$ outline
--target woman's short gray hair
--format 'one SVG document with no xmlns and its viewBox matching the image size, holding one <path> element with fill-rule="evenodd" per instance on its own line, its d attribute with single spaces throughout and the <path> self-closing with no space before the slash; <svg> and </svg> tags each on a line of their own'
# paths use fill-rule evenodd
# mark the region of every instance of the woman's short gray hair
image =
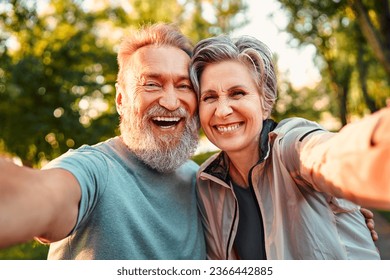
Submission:
<svg viewBox="0 0 390 280">
<path fill-rule="evenodd" d="M 253 78 L 258 88 L 262 98 L 263 108 L 269 117 L 276 100 L 277 94 L 277 80 L 275 70 L 272 59 L 272 54 L 269 48 L 263 43 L 254 37 L 248 36 L 243 36 L 233 39 L 226 35 L 219 36 L 205 39 L 197 43 L 194 49 L 194 54 L 191 61 L 190 70 L 190 77 L 194 88 L 199 98 L 200 92 L 200 78 L 206 66 L 215 63 L 231 60 L 239 61 L 245 64 L 253 75 Z"/>
</svg>

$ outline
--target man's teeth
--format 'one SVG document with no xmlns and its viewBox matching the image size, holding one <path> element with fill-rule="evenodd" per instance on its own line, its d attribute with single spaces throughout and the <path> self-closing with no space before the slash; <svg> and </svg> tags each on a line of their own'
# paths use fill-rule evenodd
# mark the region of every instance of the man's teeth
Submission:
<svg viewBox="0 0 390 280">
<path fill-rule="evenodd" d="M 240 126 L 241 125 L 237 123 L 237 124 L 226 126 L 216 126 L 217 130 L 220 132 L 228 132 L 238 129 Z"/>
<path fill-rule="evenodd" d="M 153 120 L 156 121 L 160 121 L 173 122 L 177 122 L 181 119 L 178 117 L 154 117 Z"/>
<path fill-rule="evenodd" d="M 174 127 L 180 122 L 181 118 L 179 117 L 166 117 L 161 116 L 157 117 L 153 117 L 152 119 L 155 124 L 156 125 L 162 128 L 166 129 Z"/>
</svg>

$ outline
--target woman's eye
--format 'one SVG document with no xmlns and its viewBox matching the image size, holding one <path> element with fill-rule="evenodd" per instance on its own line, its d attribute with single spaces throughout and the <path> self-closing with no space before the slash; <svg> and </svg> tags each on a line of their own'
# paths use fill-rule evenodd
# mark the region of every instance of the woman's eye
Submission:
<svg viewBox="0 0 390 280">
<path fill-rule="evenodd" d="M 244 91 L 238 90 L 240 91 L 235 91 L 231 93 L 231 96 L 234 98 L 239 98 L 245 95 L 246 93 Z"/>
<path fill-rule="evenodd" d="M 216 100 L 216 97 L 212 95 L 207 95 L 205 96 L 204 96 L 200 99 L 204 102 L 211 102 Z"/>
</svg>

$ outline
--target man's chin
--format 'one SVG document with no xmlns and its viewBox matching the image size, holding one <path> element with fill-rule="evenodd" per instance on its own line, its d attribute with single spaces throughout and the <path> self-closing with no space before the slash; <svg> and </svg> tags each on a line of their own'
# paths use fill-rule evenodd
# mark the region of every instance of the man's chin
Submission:
<svg viewBox="0 0 390 280">
<path fill-rule="evenodd" d="M 169 173 L 173 171 L 185 162 L 190 156 L 187 149 L 183 147 L 183 143 L 178 140 L 168 136 L 162 137 L 160 134 L 159 137 L 153 138 L 155 139 L 146 138 L 142 140 L 138 138 L 136 141 L 128 139 L 125 137 L 123 137 L 123 141 L 139 160 L 143 162 L 151 168 L 156 170 L 161 173 Z"/>
<path fill-rule="evenodd" d="M 177 148 L 180 144 L 180 138 L 179 141 L 176 137 L 172 137 L 172 135 L 165 135 L 161 136 L 161 134 L 157 139 L 155 147 L 158 150 L 169 150 Z"/>
<path fill-rule="evenodd" d="M 158 145 L 161 145 L 161 147 L 173 148 L 177 146 L 180 142 L 183 136 L 184 130 L 185 129 L 177 127 L 171 128 L 161 128 L 154 126 L 151 132 L 153 139 L 156 139 L 156 142 L 158 142 Z"/>
<path fill-rule="evenodd" d="M 170 173 L 174 171 L 187 161 L 190 156 L 191 155 L 187 154 L 175 147 L 174 149 L 166 148 L 161 149 L 155 150 L 157 149 L 139 150 L 133 151 L 139 160 L 143 162 L 151 168 L 161 173 Z"/>
<path fill-rule="evenodd" d="M 140 160 L 153 169 L 163 173 L 172 172 L 186 162 L 196 150 L 198 142 L 198 127 L 196 121 L 195 117 L 187 126 L 184 122 L 181 122 L 177 125 L 170 128 L 171 129 L 162 128 L 156 125 L 144 126 L 135 126 L 133 124 L 126 127 L 122 122 L 120 127 L 123 141 L 134 154 Z"/>
</svg>

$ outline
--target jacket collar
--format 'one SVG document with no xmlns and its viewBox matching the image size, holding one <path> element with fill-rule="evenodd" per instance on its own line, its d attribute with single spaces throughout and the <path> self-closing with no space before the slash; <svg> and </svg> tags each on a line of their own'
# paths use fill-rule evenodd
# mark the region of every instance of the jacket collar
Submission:
<svg viewBox="0 0 390 280">
<path fill-rule="evenodd" d="M 203 171 L 214 176 L 226 182 L 228 181 L 229 167 L 229 161 L 228 157 L 225 152 L 222 151 Z M 269 143 L 269 139 L 268 134 L 275 129 L 278 123 L 271 119 L 267 119 L 263 121 L 263 127 L 260 136 L 259 148 L 260 152 L 260 158 L 258 163 L 262 162 L 268 154 L 270 148 Z"/>
</svg>

